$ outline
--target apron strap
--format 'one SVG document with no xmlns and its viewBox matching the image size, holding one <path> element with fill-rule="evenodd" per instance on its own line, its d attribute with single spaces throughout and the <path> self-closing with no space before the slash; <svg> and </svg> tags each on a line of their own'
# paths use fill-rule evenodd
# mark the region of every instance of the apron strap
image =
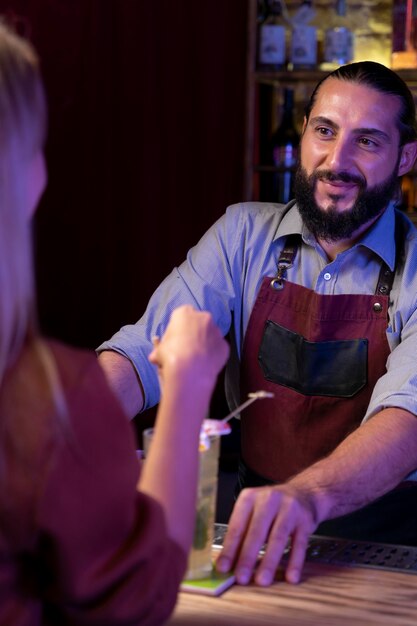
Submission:
<svg viewBox="0 0 417 626">
<path fill-rule="evenodd" d="M 394 271 L 391 271 L 387 264 L 383 261 L 381 268 L 377 285 L 375 292 L 375 295 L 389 295 L 392 288 L 396 269 L 399 267 L 402 261 L 404 249 L 404 229 L 400 218 L 396 216 L 395 225 L 395 238 L 396 254 Z"/>
<path fill-rule="evenodd" d="M 391 271 L 387 264 L 383 261 L 381 268 L 376 289 L 375 291 L 375 295 L 385 295 L 383 296 L 389 295 L 391 290 L 395 274 L 395 270 Z"/>
<path fill-rule="evenodd" d="M 288 268 L 292 267 L 294 259 L 296 255 L 298 246 L 298 240 L 299 236 L 294 234 L 288 236 L 285 241 L 277 263 L 277 271 L 276 275 L 272 280 L 270 284 L 273 289 L 278 290 L 282 289 L 284 285 L 285 275 Z"/>
</svg>

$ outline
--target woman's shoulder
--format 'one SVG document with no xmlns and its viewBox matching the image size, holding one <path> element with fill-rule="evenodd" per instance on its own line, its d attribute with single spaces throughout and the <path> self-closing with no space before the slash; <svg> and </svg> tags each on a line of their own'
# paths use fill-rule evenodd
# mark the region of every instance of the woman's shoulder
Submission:
<svg viewBox="0 0 417 626">
<path fill-rule="evenodd" d="M 59 375 L 59 382 L 62 387 L 68 402 L 71 406 L 75 405 L 80 407 L 84 406 L 86 410 L 93 406 L 106 414 L 110 412 L 125 415 L 118 400 L 114 395 L 108 383 L 94 350 L 76 347 L 51 339 L 46 339 L 45 344 L 53 358 L 53 362 Z"/>
<path fill-rule="evenodd" d="M 100 371 L 95 351 L 84 348 L 75 347 L 55 339 L 43 339 L 46 348 L 51 353 L 58 368 L 65 376 L 68 381 L 79 378 L 82 373 L 87 369 L 92 371 L 96 370 Z"/>
</svg>

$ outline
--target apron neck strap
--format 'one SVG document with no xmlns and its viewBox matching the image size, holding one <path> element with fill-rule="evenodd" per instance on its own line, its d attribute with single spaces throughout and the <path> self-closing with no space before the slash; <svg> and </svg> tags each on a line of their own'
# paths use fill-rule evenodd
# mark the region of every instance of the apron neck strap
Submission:
<svg viewBox="0 0 417 626">
<path fill-rule="evenodd" d="M 396 269 L 401 265 L 404 251 L 404 227 L 400 216 L 396 216 L 395 223 L 395 248 L 396 252 L 395 257 L 395 264 L 393 272 L 384 261 L 381 268 L 375 293 L 375 295 L 389 295 L 391 291 L 394 279 Z"/>
<path fill-rule="evenodd" d="M 282 289 L 286 272 L 289 267 L 292 267 L 295 256 L 297 252 L 298 244 L 298 235 L 289 235 L 286 239 L 284 245 L 277 262 L 277 271 L 276 275 L 272 280 L 270 284 L 273 289 L 278 290 Z"/>
</svg>

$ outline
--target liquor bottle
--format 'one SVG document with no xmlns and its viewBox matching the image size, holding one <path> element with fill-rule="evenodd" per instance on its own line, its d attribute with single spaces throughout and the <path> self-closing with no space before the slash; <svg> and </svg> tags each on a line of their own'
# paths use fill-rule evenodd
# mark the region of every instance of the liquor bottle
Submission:
<svg viewBox="0 0 417 626">
<path fill-rule="evenodd" d="M 293 69 L 302 68 L 308 69 L 316 67 L 317 61 L 317 28 L 309 23 L 315 17 L 315 12 L 312 6 L 312 0 L 303 0 L 301 6 L 295 13 L 291 21 L 292 25 L 292 30 L 290 52 L 290 63 Z"/>
<path fill-rule="evenodd" d="M 274 71 L 285 68 L 286 58 L 286 28 L 283 16 L 281 0 L 266 0 L 266 17 L 260 26 L 259 33 L 259 53 L 258 60 L 259 68 Z"/>
<path fill-rule="evenodd" d="M 353 60 L 353 33 L 348 27 L 348 23 L 346 15 L 346 0 L 336 0 L 336 17 L 333 26 L 329 28 L 325 31 L 324 44 L 324 63 L 321 69 L 334 69 Z"/>
<path fill-rule="evenodd" d="M 294 90 L 287 87 L 284 91 L 284 97 L 283 110 L 281 120 L 278 126 L 272 135 L 271 140 L 272 163 L 277 169 L 272 176 L 272 196 L 271 200 L 281 203 L 288 203 L 293 197 L 293 187 L 296 165 L 297 167 L 298 149 L 300 137 L 294 122 Z"/>
<path fill-rule="evenodd" d="M 258 24 L 260 24 L 265 20 L 268 15 L 268 13 L 267 0 L 257 0 L 256 19 Z"/>
</svg>

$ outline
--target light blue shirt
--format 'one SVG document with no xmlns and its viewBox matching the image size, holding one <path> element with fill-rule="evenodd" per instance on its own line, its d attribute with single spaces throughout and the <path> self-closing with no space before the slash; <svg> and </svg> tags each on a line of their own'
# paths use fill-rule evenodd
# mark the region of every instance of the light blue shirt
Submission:
<svg viewBox="0 0 417 626">
<path fill-rule="evenodd" d="M 141 379 L 144 391 L 144 409 L 152 406 L 159 401 L 159 386 L 155 367 L 148 362 L 148 355 L 152 348 L 151 337 L 163 334 L 172 311 L 181 304 L 189 303 L 199 309 L 209 311 L 224 334 L 230 333 L 231 351 L 227 380 L 227 397 L 233 407 L 239 400 L 239 361 L 248 320 L 263 277 L 275 275 L 277 260 L 287 235 L 294 233 L 301 234 L 302 242 L 296 256 L 294 266 L 288 270 L 286 279 L 314 290 L 320 294 L 375 294 L 382 259 L 393 270 L 395 261 L 395 246 L 394 231 L 396 211 L 404 224 L 405 240 L 405 263 L 396 272 L 390 299 L 387 336 L 391 352 L 387 362 L 387 373 L 376 383 L 364 421 L 385 407 L 400 407 L 417 415 L 417 230 L 403 213 L 397 212 L 391 204 L 364 237 L 351 248 L 341 253 L 331 263 L 313 236 L 303 224 L 295 203 L 291 202 L 287 206 L 268 203 L 243 203 L 230 206 L 222 217 L 209 229 L 196 246 L 188 252 L 187 259 L 164 280 L 152 297 L 144 315 L 136 324 L 125 326 L 110 339 L 99 346 L 98 351 L 109 349 L 117 351 L 130 359 Z"/>
</svg>

